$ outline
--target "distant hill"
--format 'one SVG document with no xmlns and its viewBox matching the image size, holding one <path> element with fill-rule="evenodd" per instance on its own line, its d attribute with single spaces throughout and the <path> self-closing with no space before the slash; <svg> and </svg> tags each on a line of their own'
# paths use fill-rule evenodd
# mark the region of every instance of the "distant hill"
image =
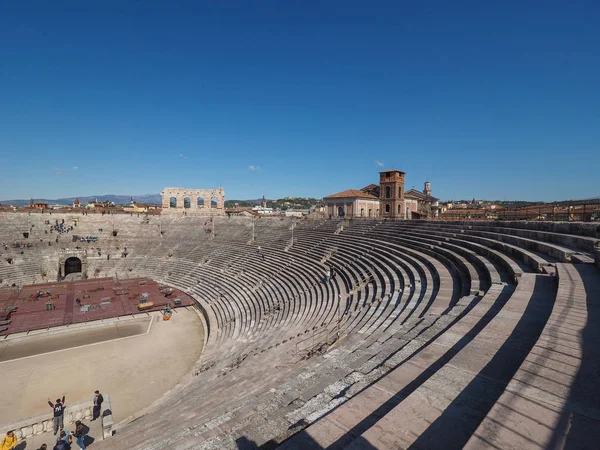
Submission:
<svg viewBox="0 0 600 450">
<path fill-rule="evenodd" d="M 131 201 L 131 195 L 122 195 L 104 194 L 106 195 L 88 196 L 80 196 L 79 199 L 80 203 L 84 205 L 91 201 L 109 201 L 115 203 L 115 205 L 129 204 Z M 146 194 L 133 196 L 134 200 L 137 202 L 149 204 L 156 204 L 160 205 L 162 201 L 160 194 Z M 38 198 L 34 198 L 34 202 L 42 202 L 50 204 L 72 205 L 72 204 L 76 197 L 71 197 L 67 198 L 50 199 Z M 0 204 L 4 205 L 25 206 L 29 204 L 30 199 L 16 199 L 14 200 L 0 200 Z"/>
<path fill-rule="evenodd" d="M 236 203 L 238 206 L 245 207 L 249 207 L 257 205 L 261 205 L 262 199 L 254 199 L 252 200 L 226 200 L 225 203 L 225 208 L 232 208 L 236 206 Z"/>
</svg>

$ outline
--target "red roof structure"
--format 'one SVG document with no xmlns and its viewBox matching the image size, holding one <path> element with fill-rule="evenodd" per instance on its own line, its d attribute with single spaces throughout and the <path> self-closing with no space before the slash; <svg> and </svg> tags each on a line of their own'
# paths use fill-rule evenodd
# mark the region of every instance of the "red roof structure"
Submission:
<svg viewBox="0 0 600 450">
<path fill-rule="evenodd" d="M 344 191 L 324 197 L 324 199 L 345 198 L 361 198 L 378 200 L 378 198 L 370 194 L 354 189 L 349 189 Z"/>
</svg>

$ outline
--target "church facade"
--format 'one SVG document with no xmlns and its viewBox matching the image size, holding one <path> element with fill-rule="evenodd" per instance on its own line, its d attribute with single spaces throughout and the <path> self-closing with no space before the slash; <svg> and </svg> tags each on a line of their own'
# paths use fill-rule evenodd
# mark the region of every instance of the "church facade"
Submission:
<svg viewBox="0 0 600 450">
<path fill-rule="evenodd" d="M 367 217 L 378 217 L 380 204 L 377 197 L 359 190 L 350 189 L 323 198 L 326 209 L 326 214 L 330 217 L 346 218 Z"/>
<path fill-rule="evenodd" d="M 373 217 L 396 219 L 428 219 L 437 217 L 439 210 L 439 200 L 431 195 L 431 183 L 426 180 L 423 192 L 411 189 L 405 193 L 405 172 L 393 169 L 379 172 L 380 177 L 379 184 L 371 184 L 359 190 L 351 189 L 327 196 L 323 198 L 326 206 L 326 214 L 330 217 L 350 218 Z"/>
</svg>

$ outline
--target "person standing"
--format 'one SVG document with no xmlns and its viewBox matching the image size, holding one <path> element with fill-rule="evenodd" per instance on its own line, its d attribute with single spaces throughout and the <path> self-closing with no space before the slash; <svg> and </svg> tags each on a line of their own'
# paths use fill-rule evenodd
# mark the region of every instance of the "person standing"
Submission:
<svg viewBox="0 0 600 450">
<path fill-rule="evenodd" d="M 96 390 L 95 393 L 93 400 L 93 416 L 92 421 L 97 419 L 100 415 L 101 410 L 101 406 L 103 402 L 103 397 L 99 390 Z"/>
<path fill-rule="evenodd" d="M 3 439 L 0 448 L 2 450 L 13 450 L 17 443 L 17 438 L 15 434 L 14 435 L 14 431 L 10 430 Z"/>
<path fill-rule="evenodd" d="M 54 405 L 48 398 L 48 403 L 53 410 L 53 424 L 54 434 L 56 435 L 59 429 L 63 429 L 64 406 L 65 400 L 65 396 L 63 395 L 62 399 L 57 399 Z"/>
</svg>

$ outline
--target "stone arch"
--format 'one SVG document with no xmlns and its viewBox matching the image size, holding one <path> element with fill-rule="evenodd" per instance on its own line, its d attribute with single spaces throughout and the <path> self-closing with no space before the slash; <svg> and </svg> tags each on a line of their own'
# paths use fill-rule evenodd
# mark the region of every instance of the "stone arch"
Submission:
<svg viewBox="0 0 600 450">
<path fill-rule="evenodd" d="M 183 205 L 184 209 L 189 209 L 191 206 L 191 201 L 189 197 L 184 197 L 183 201 Z"/>
<path fill-rule="evenodd" d="M 204 197 L 198 197 L 197 200 L 197 207 L 200 208 L 204 208 L 205 204 L 205 200 Z"/>
<path fill-rule="evenodd" d="M 77 257 L 70 257 L 65 260 L 65 273 L 64 271 L 65 276 L 70 274 L 71 273 L 81 273 L 82 271 L 82 261 Z"/>
<path fill-rule="evenodd" d="M 172 208 L 177 208 L 177 198 L 173 196 L 169 198 L 169 207 Z"/>
<path fill-rule="evenodd" d="M 219 207 L 218 206 L 218 201 L 216 197 L 212 197 L 210 200 L 210 207 L 211 209 Z"/>
<path fill-rule="evenodd" d="M 61 250 L 59 258 L 58 277 L 59 280 L 72 273 L 81 273 L 81 278 L 87 278 L 87 259 L 85 250 Z"/>
</svg>

